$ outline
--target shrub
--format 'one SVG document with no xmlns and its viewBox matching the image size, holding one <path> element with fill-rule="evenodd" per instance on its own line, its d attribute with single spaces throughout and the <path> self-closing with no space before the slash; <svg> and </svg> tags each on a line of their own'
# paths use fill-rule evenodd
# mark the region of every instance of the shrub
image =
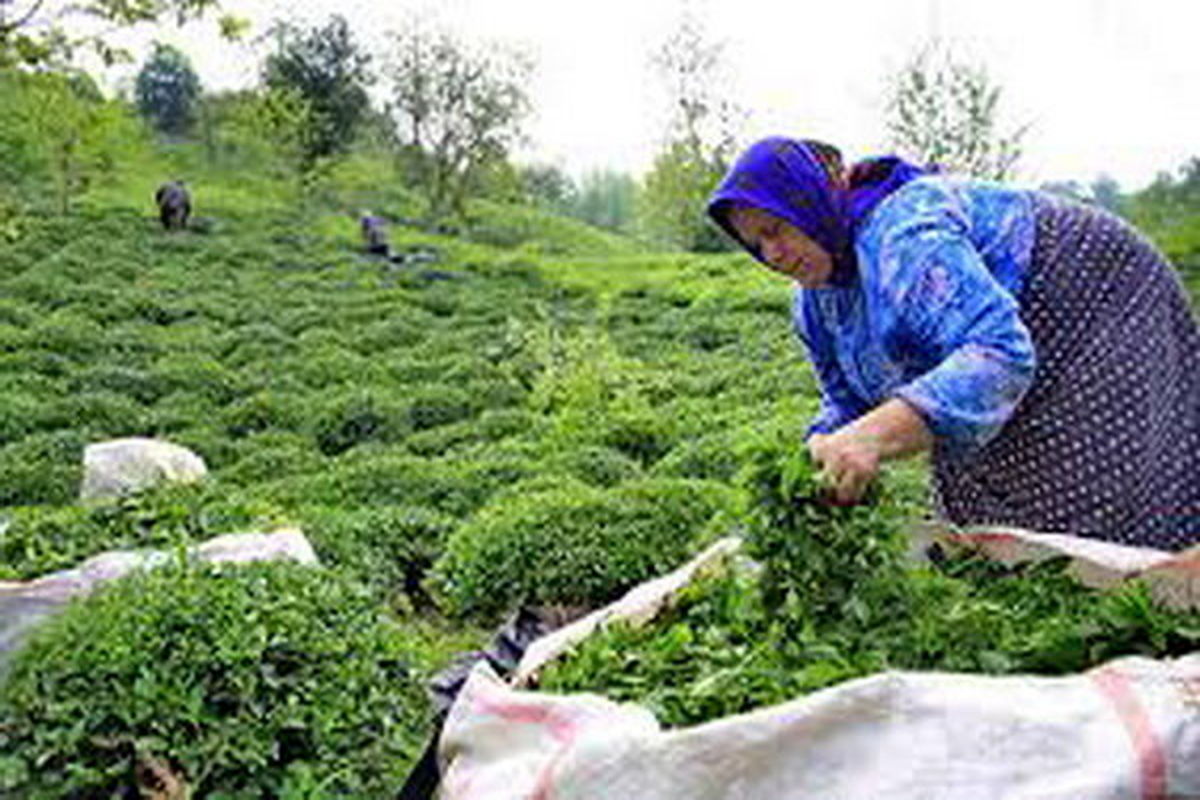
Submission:
<svg viewBox="0 0 1200 800">
<path fill-rule="evenodd" d="M 741 464 L 734 443 L 734 435 L 725 430 L 709 435 L 688 439 L 679 443 L 654 465 L 652 473 L 666 477 L 691 478 L 730 481 L 734 478 Z"/>
<path fill-rule="evenodd" d="M 29 330 L 28 342 L 29 346 L 64 356 L 75 361 L 82 362 L 94 357 L 100 352 L 104 339 L 103 330 L 97 323 L 83 316 L 61 309 L 37 321 Z"/>
<path fill-rule="evenodd" d="M 34 633 L 0 691 L 0 790 L 16 796 L 137 796 L 144 785 L 137 774 L 154 763 L 182 779 L 195 796 L 311 796 L 319 788 L 323 795 L 384 796 L 394 790 L 418 753 L 431 716 L 421 689 L 422 668 L 416 648 L 397 626 L 380 619 L 374 597 L 338 572 L 289 563 L 185 568 L 165 567 L 119 581 L 78 603 Z"/>
<path fill-rule="evenodd" d="M 381 597 L 395 602 L 401 594 L 420 605 L 428 605 L 422 584 L 425 574 L 442 551 L 445 540 L 456 524 L 455 519 L 434 510 L 418 506 L 372 506 L 347 509 L 332 507 L 307 507 L 299 513 L 302 528 L 311 540 L 321 561 L 347 570 L 361 582 L 377 591 Z"/>
<path fill-rule="evenodd" d="M 11 574 L 23 579 L 29 579 L 45 573 L 74 567 L 87 558 L 107 550 L 141 547 L 167 548 L 201 541 L 221 534 L 273 528 L 283 520 L 281 513 L 269 505 L 227 494 L 212 485 L 175 485 L 147 491 L 97 506 L 21 507 L 11 509 L 0 539 L 0 561 Z"/>
<path fill-rule="evenodd" d="M 72 364 L 66 357 L 58 353 L 27 349 L 17 352 L 0 354 L 0 373 L 34 373 L 50 378 L 60 378 L 71 372 Z"/>
<path fill-rule="evenodd" d="M 107 365 L 98 365 L 77 372 L 71 379 L 71 389 L 76 392 L 107 391 L 127 396 L 143 404 L 153 404 L 169 389 L 165 382 L 141 370 L 121 366 Z"/>
<path fill-rule="evenodd" d="M 28 335 L 24 327 L 6 323 L 0 321 L 0 352 L 11 352 L 18 351 L 25 347 L 28 339 Z"/>
<path fill-rule="evenodd" d="M 44 403 L 42 399 L 28 393 L 7 391 L 0 393 L 0 445 L 5 445 L 18 440 L 35 429 Z"/>
<path fill-rule="evenodd" d="M 254 363 L 271 363 L 290 355 L 295 351 L 296 346 L 293 338 L 271 323 L 261 322 L 244 325 L 235 329 L 224 337 L 221 355 L 225 363 L 235 368 Z"/>
<path fill-rule="evenodd" d="M 53 399 L 42 412 L 42 427 L 71 428 L 78 430 L 94 440 L 144 434 L 150 427 L 150 415 L 145 407 L 130 397 L 107 390 L 100 390 Z"/>
<path fill-rule="evenodd" d="M 709 483 L 664 480 L 634 483 L 607 490 L 578 485 L 508 494 L 486 507 L 450 537 L 446 552 L 435 567 L 435 582 L 444 596 L 446 608 L 454 614 L 496 615 L 516 604 L 599 605 L 636 584 L 671 568 L 690 555 L 707 532 L 712 516 L 729 501 L 729 488 Z"/>
<path fill-rule="evenodd" d="M 211 421 L 219 415 L 218 407 L 209 397 L 189 391 L 175 391 L 161 398 L 148 412 L 147 431 L 156 434 L 166 433 L 170 434 Z"/>
<path fill-rule="evenodd" d="M 346 392 L 336 393 L 324 400 L 313 422 L 313 435 L 321 452 L 327 455 L 339 454 L 361 443 L 370 441 L 393 442 L 403 438 L 410 428 L 409 408 L 390 394 L 377 390 L 354 390 Z"/>
<path fill-rule="evenodd" d="M 82 475 L 82 454 L 85 440 L 79 433 L 72 431 L 34 434 L 0 448 L 0 506 L 12 505 L 61 504 L 73 502 L 77 495 Z"/>
<path fill-rule="evenodd" d="M 304 385 L 315 388 L 344 384 L 361 383 L 375 367 L 371 361 L 357 352 L 346 347 L 326 345 L 304 351 L 285 360 L 282 365 L 283 369 L 292 374 Z"/>
<path fill-rule="evenodd" d="M 475 418 L 411 434 L 404 442 L 406 449 L 415 454 L 427 457 L 441 455 L 463 446 L 500 441 L 509 437 L 524 433 L 531 429 L 535 423 L 535 417 L 526 411 L 515 409 L 488 410 Z"/>
<path fill-rule="evenodd" d="M 327 463 L 310 437 L 298 433 L 274 431 L 251 435 L 235 443 L 236 457 L 221 472 L 220 478 L 244 485 L 251 485 L 287 476 L 309 473 L 324 467 Z"/>
<path fill-rule="evenodd" d="M 590 485 L 602 487 L 608 487 L 641 477 L 643 473 L 640 464 L 618 451 L 600 446 L 584 445 L 570 448 L 546 460 L 549 470 L 573 476 Z"/>
<path fill-rule="evenodd" d="M 676 434 L 672 420 L 648 408 L 634 406 L 614 409 L 604 417 L 601 425 L 600 442 L 621 452 L 644 465 L 651 465 L 673 447 Z"/>
<path fill-rule="evenodd" d="M 209 470 L 220 470 L 236 462 L 240 456 L 236 441 L 230 439 L 224 430 L 214 425 L 203 423 L 172 432 L 170 441 L 192 450 L 203 459 Z"/>
<path fill-rule="evenodd" d="M 269 430 L 299 430 L 303 427 L 305 410 L 302 400 L 292 393 L 273 390 L 264 390 L 236 401 L 223 409 L 221 416 L 225 427 L 231 436 L 242 437 Z"/>
<path fill-rule="evenodd" d="M 390 316 L 382 320 L 364 325 L 359 336 L 355 337 L 354 345 L 360 353 L 367 355 L 390 350 L 415 346 L 423 340 L 426 334 L 426 328 L 414 320 L 406 316 Z"/>
<path fill-rule="evenodd" d="M 474 404 L 471 396 L 463 389 L 443 384 L 407 387 L 402 394 L 408 406 L 408 420 L 413 430 L 422 430 L 459 421 L 471 416 L 474 411 Z"/>
<path fill-rule="evenodd" d="M 409 455 L 382 454 L 368 449 L 359 448 L 344 455 L 341 460 L 319 473 L 273 482 L 261 488 L 265 495 L 285 504 L 317 503 L 330 505 L 385 504 L 425 506 L 453 516 L 466 516 L 484 503 L 498 488 L 512 484 L 536 473 L 539 465 L 522 455 L 484 453 L 469 461 L 456 461 L 452 459 L 427 459 Z"/>
<path fill-rule="evenodd" d="M 33 324 L 38 315 L 36 308 L 18 300 L 7 298 L 0 298 L 0 326 L 13 326 L 17 328 L 25 328 Z"/>
<path fill-rule="evenodd" d="M 216 405 L 225 405 L 235 398 L 242 390 L 237 374 L 227 369 L 225 365 L 210 356 L 185 352 L 174 352 L 159 359 L 150 371 L 152 378 L 161 385 L 161 393 L 165 395 L 172 392 L 189 392 L 205 399 Z"/>
</svg>

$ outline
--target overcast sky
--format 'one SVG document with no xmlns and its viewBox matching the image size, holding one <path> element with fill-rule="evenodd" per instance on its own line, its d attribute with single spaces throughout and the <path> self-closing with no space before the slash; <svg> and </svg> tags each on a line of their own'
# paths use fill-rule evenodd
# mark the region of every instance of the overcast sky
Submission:
<svg viewBox="0 0 1200 800">
<path fill-rule="evenodd" d="M 749 113 L 744 139 L 779 133 L 826 139 L 842 147 L 851 158 L 887 149 L 883 107 L 889 77 L 921 45 L 936 36 L 951 43 L 960 54 L 983 65 L 1002 90 L 1002 129 L 1028 123 L 1019 178 L 1026 183 L 1072 179 L 1088 182 L 1103 172 L 1117 179 L 1125 190 L 1141 188 L 1160 171 L 1173 170 L 1200 151 L 1200 58 L 1195 57 L 1200 4 L 1197 0 L 694 0 L 691 4 L 712 39 L 724 41 L 730 92 Z M 504 40 L 525 46 L 537 58 L 538 70 L 530 89 L 537 113 L 529 126 L 532 142 L 523 157 L 559 164 L 574 173 L 605 166 L 639 173 L 647 167 L 663 134 L 662 96 L 649 66 L 649 54 L 667 38 L 682 12 L 679 0 L 442 0 L 434 6 L 420 0 L 225 0 L 224 9 L 250 19 L 260 33 L 274 16 L 321 24 L 330 13 L 342 13 L 364 44 L 376 45 L 383 30 L 398 28 L 406 10 L 428 13 L 473 38 Z M 153 33 L 191 55 L 206 88 L 229 88 L 253 84 L 257 56 L 250 46 L 220 42 L 209 23 Z M 146 34 L 128 39 L 138 60 L 144 59 Z"/>
</svg>

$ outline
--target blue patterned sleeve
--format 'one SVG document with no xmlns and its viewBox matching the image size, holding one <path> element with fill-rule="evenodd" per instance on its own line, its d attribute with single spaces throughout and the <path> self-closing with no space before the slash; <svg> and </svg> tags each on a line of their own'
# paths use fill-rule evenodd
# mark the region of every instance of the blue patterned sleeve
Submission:
<svg viewBox="0 0 1200 800">
<path fill-rule="evenodd" d="M 836 358 L 833 337 L 815 314 L 805 308 L 802 291 L 797 290 L 793 307 L 793 326 L 797 335 L 804 344 L 820 385 L 821 400 L 819 411 L 811 422 L 805 435 L 805 441 L 814 433 L 830 433 L 856 419 L 868 410 L 867 405 L 860 400 L 850 387 Z"/>
<path fill-rule="evenodd" d="M 1031 337 L 1020 317 L 1016 299 L 999 285 L 966 235 L 965 223 L 950 210 L 943 209 L 941 214 L 919 218 L 889 237 L 883 252 L 884 290 L 897 314 L 897 328 L 906 346 L 915 348 L 922 360 L 935 366 L 892 393 L 916 407 L 947 451 L 960 454 L 981 446 L 997 434 L 1031 385 L 1036 361 Z"/>
</svg>

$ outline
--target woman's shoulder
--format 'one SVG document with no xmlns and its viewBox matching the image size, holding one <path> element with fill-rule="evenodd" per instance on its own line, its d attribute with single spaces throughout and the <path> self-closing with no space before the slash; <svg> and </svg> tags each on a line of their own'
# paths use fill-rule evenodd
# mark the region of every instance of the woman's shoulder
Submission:
<svg viewBox="0 0 1200 800">
<path fill-rule="evenodd" d="M 1032 208 L 1031 191 L 1002 183 L 953 174 L 932 174 L 917 178 L 901 187 L 878 205 L 861 232 L 867 241 L 918 229 L 927 229 L 932 226 L 954 228 L 966 232 L 990 219 L 1030 214 Z"/>
</svg>

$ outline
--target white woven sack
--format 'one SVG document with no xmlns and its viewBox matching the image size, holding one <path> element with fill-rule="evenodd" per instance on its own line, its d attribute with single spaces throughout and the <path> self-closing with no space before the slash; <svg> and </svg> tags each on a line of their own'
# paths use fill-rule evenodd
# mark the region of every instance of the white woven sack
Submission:
<svg viewBox="0 0 1200 800">
<path fill-rule="evenodd" d="M 919 673 L 885 673 L 842 684 L 784 704 L 685 729 L 663 730 L 647 709 L 590 695 L 559 695 L 521 690 L 500 681 L 484 663 L 475 669 L 450 712 L 440 742 L 443 800 L 522 798 L 676 800 L 811 798 L 825 800 L 971 800 L 1200 799 L 1200 656 L 1172 660 L 1120 659 L 1080 675 L 1053 678 Z M 1077 539 L 1019 531 L 977 531 L 955 543 L 998 548 L 1007 561 L 1067 554 L 1084 577 L 1107 576 L 1101 583 L 1132 574 L 1145 575 L 1166 597 L 1186 606 L 1195 601 L 1196 553 L 1174 555 L 1115 547 L 1079 548 Z M 535 679 L 538 669 L 611 619 L 648 619 L 697 574 L 737 549 L 725 540 L 673 573 L 638 587 L 620 601 L 534 643 L 514 675 L 514 686 Z"/>
</svg>

